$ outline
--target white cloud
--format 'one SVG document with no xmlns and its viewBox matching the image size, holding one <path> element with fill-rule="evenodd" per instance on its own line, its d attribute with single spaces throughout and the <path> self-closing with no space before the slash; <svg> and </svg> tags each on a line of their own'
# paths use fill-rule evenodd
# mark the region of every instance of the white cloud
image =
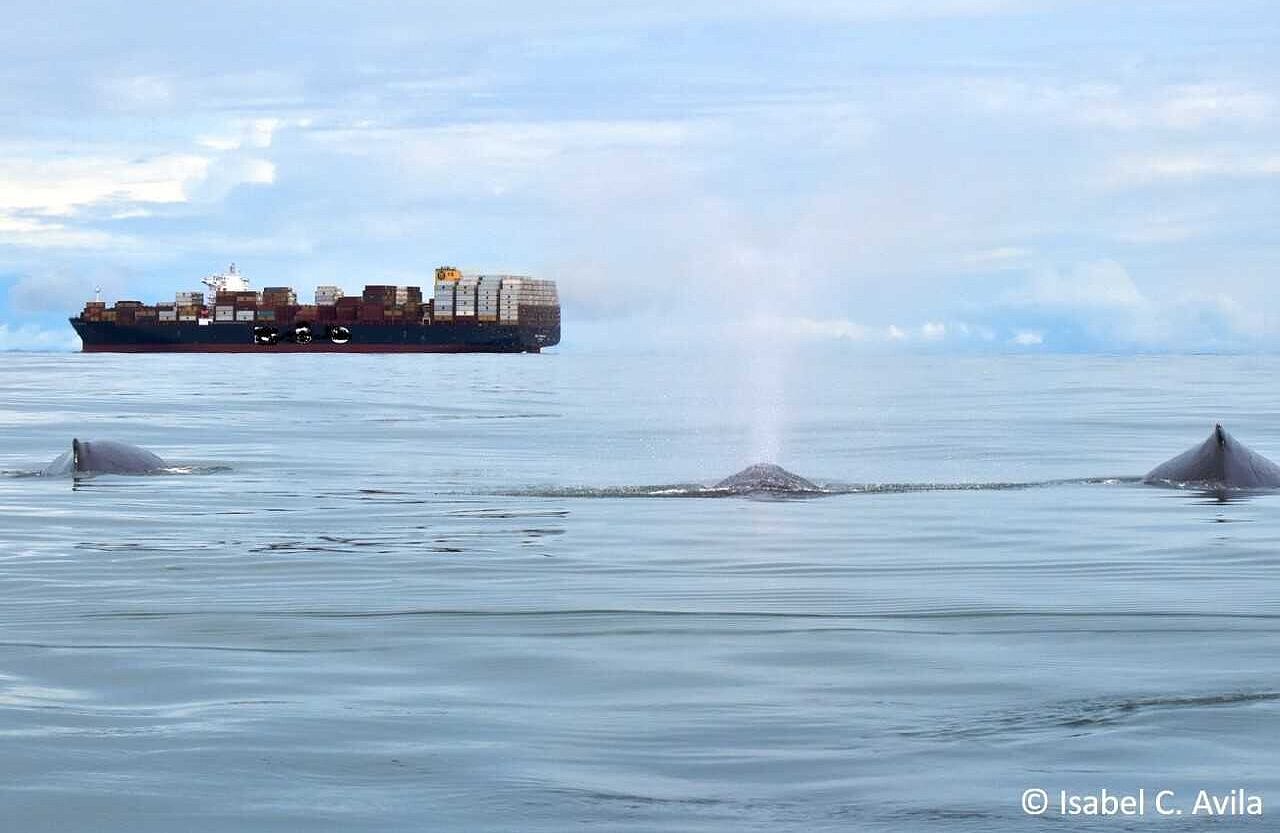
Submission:
<svg viewBox="0 0 1280 833">
<path fill-rule="evenodd" d="M 1224 85 L 1198 84 L 1174 87 L 1164 99 L 1156 104 L 1155 109 L 1158 121 L 1166 126 L 1178 128 L 1198 128 L 1213 122 L 1258 122 L 1270 116 L 1275 108 L 1274 98 L 1264 93 L 1252 90 L 1232 88 Z"/>
<path fill-rule="evenodd" d="M 1163 180 L 1175 180 L 1192 181 L 1210 177 L 1268 177 L 1280 174 L 1280 154 L 1269 152 L 1246 152 L 1224 149 L 1202 149 L 1202 150 L 1170 153 L 1154 152 L 1131 156 L 1119 160 L 1113 168 L 1111 180 L 1114 185 L 1140 184 Z"/>
<path fill-rule="evenodd" d="M 121 76 L 104 79 L 98 85 L 102 99 L 109 107 L 128 111 L 153 109 L 168 106 L 174 98 L 173 80 L 162 76 L 142 74 L 144 75 Z"/>
<path fill-rule="evenodd" d="M 104 217 L 115 221 L 151 217 L 158 207 L 223 200 L 231 190 L 242 185 L 272 185 L 278 172 L 274 161 L 245 151 L 205 152 L 168 152 L 137 156 L 120 146 L 67 148 L 45 144 L 12 143 L 0 146 L 0 244 L 23 248 L 52 249 L 83 249 L 136 248 L 138 239 L 94 225 Z M 282 120 L 260 118 L 246 125 L 247 147 L 265 149 Z"/>
<path fill-rule="evenodd" d="M 31 325 L 12 327 L 6 323 L 0 322 L 0 351 L 64 351 L 79 350 L 80 340 L 69 326 L 53 330 Z"/>
<path fill-rule="evenodd" d="M 1009 295 L 1010 301 L 1036 306 L 1065 307 L 1132 307 L 1142 305 L 1145 300 L 1127 271 L 1120 264 L 1109 259 L 1079 264 L 1067 273 L 1042 268 L 1033 277 L 1028 286 Z"/>
<path fill-rule="evenodd" d="M 1262 122 L 1276 110 L 1274 98 L 1266 92 L 1223 84 L 1210 83 L 1148 87 L 1094 81 L 1084 82 L 1026 81 L 1013 76 L 964 79 L 957 84 L 965 100 L 991 114 L 1023 119 L 1029 116 L 1052 123 L 1124 131 L 1147 129 L 1191 131 L 1224 124 L 1250 125 Z"/>
<path fill-rule="evenodd" d="M 41 249 L 102 249 L 126 242 L 126 238 L 95 230 L 73 228 L 59 222 L 41 219 L 6 216 L 0 212 L 0 245 Z"/>
<path fill-rule="evenodd" d="M 617 121 L 575 121 L 466 123 L 427 128 L 350 127 L 313 132 L 310 137 L 319 145 L 342 154 L 369 159 L 381 169 L 395 172 L 398 178 L 430 187 L 432 195 L 503 196 L 528 190 L 549 199 L 574 188 L 592 189 L 598 181 L 597 171 L 606 164 L 613 187 L 624 181 L 630 161 L 631 187 L 639 193 L 653 186 L 645 176 L 652 160 L 635 160 L 637 152 L 673 150 L 687 144 L 700 128 L 698 124 L 676 121 L 623 120 Z"/>
<path fill-rule="evenodd" d="M 42 215 L 68 216 L 87 206 L 100 202 L 161 204 L 185 202 L 187 189 L 207 175 L 210 158 L 188 154 L 166 154 L 143 160 L 114 157 L 94 156 L 41 158 L 37 157 L 0 157 L 0 213 L 30 212 Z"/>
<path fill-rule="evenodd" d="M 1028 248 L 1009 246 L 1000 246 L 961 254 L 956 263 L 962 268 L 978 270 L 1001 269 L 1009 269 L 1024 265 L 1032 253 Z"/>
<path fill-rule="evenodd" d="M 311 124 L 310 120 L 305 118 L 286 119 L 274 117 L 242 119 L 234 121 L 228 132 L 203 135 L 197 138 L 197 144 L 216 151 L 225 152 L 248 148 L 264 149 L 271 147 L 275 136 L 280 129 L 286 127 L 302 127 Z"/>
<path fill-rule="evenodd" d="M 28 275 L 18 278 L 8 289 L 7 295 L 9 307 L 17 312 L 34 313 L 53 312 L 69 314 L 80 308 L 85 301 L 92 298 L 96 287 L 95 279 L 86 275 L 63 272 L 49 272 L 38 275 Z"/>
<path fill-rule="evenodd" d="M 244 160 L 240 168 L 239 182 L 255 184 L 273 184 L 276 176 L 276 166 L 270 160 L 251 158 Z"/>
<path fill-rule="evenodd" d="M 1028 279 L 1023 287 L 1007 294 L 988 310 L 988 319 L 998 327 L 1010 325 L 1015 334 L 1010 343 L 1023 346 L 1050 342 L 1058 349 L 1136 348 L 1143 349 L 1211 349 L 1272 342 L 1278 334 L 1276 321 L 1265 306 L 1249 305 L 1226 291 L 1207 292 L 1161 286 L 1159 291 L 1144 292 L 1124 267 L 1112 260 L 1081 263 L 1068 270 L 1042 269 Z M 1212 285 L 1209 274 L 1191 284 Z"/>
</svg>

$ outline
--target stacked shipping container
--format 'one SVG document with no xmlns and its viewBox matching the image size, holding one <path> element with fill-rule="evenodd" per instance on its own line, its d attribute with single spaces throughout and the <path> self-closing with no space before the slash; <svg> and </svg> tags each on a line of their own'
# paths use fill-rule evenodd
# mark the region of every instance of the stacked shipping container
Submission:
<svg viewBox="0 0 1280 833">
<path fill-rule="evenodd" d="M 437 279 L 434 291 L 434 297 L 433 320 L 452 321 L 454 317 L 456 293 L 456 281 L 443 280 Z"/>
<path fill-rule="evenodd" d="M 478 320 L 484 322 L 497 322 L 501 282 L 501 276 L 482 276 L 478 279 L 476 307 Z"/>
<path fill-rule="evenodd" d="M 344 290 L 336 286 L 326 285 L 324 286 L 317 286 L 315 294 L 315 304 L 318 306 L 332 306 L 336 305 L 337 301 L 345 296 Z"/>
<path fill-rule="evenodd" d="M 507 275 L 466 276 L 450 266 L 437 269 L 433 300 L 424 303 L 420 286 L 368 285 L 360 296 L 347 297 L 338 286 L 318 287 L 315 305 L 298 306 L 296 292 L 290 287 L 267 287 L 260 295 L 254 291 L 216 292 L 212 311 L 204 307 L 204 295 L 199 292 L 177 292 L 174 303 L 148 307 L 137 301 L 119 301 L 111 308 L 99 301 L 87 303 L 81 316 L 88 321 L 114 320 L 119 323 L 170 323 L 193 322 L 212 313 L 214 322 L 267 322 L 280 326 L 300 322 L 432 323 L 437 322 L 520 324 L 523 312 L 537 318 L 554 309 L 558 322 L 558 295 L 554 281 Z"/>
<path fill-rule="evenodd" d="M 472 321 L 476 316 L 477 291 L 479 284 L 479 278 L 474 276 L 465 276 L 456 282 L 454 302 L 454 319 L 461 321 Z"/>
</svg>

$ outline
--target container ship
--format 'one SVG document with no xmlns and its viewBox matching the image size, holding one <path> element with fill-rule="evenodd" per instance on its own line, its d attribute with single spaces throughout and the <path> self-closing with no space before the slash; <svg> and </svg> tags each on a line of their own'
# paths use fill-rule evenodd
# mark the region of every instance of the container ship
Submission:
<svg viewBox="0 0 1280 833">
<path fill-rule="evenodd" d="M 121 300 L 110 306 L 98 298 L 69 321 L 83 341 L 83 352 L 538 352 L 560 341 L 560 309 L 555 281 L 510 275 L 465 275 L 453 266 L 436 268 L 433 298 L 425 300 L 420 286 L 368 285 L 360 296 L 347 296 L 339 286 L 317 286 L 313 304 L 299 304 L 296 293 L 291 287 L 267 287 L 257 292 L 232 263 L 227 272 L 202 279 L 204 290 L 177 293 L 173 303 L 146 304 Z"/>
</svg>

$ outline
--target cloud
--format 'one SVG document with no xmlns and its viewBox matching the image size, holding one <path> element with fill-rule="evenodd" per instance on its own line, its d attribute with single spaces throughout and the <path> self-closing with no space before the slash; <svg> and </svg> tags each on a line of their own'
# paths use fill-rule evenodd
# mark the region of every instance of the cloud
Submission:
<svg viewBox="0 0 1280 833">
<path fill-rule="evenodd" d="M 1157 130 L 1166 131 L 1196 131 L 1219 125 L 1254 125 L 1264 122 L 1276 109 L 1275 99 L 1268 93 L 1254 89 L 1216 83 L 1152 86 L 1102 81 L 1030 81 L 1014 76 L 971 77 L 955 83 L 965 101 L 988 114 L 1021 119 L 1033 118 L 1039 121 L 1092 129 L 1100 128 L 1119 131 Z"/>
<path fill-rule="evenodd" d="M 146 159 L 94 156 L 40 158 L 36 157 L 0 157 L 0 213 L 14 214 L 22 212 L 38 215 L 67 216 L 94 204 L 108 202 L 119 204 L 159 204 L 184 202 L 187 198 L 187 188 L 207 176 L 211 159 L 190 154 L 164 154 Z"/>
<path fill-rule="evenodd" d="M 310 138 L 315 144 L 338 155 L 362 159 L 384 172 L 393 172 L 401 184 L 411 184 L 436 198 L 451 196 L 469 199 L 487 196 L 505 198 L 526 194 L 552 199 L 575 189 L 580 193 L 602 194 L 601 185 L 609 185 L 609 197 L 618 197 L 618 187 L 625 184 L 633 198 L 654 187 L 643 175 L 652 161 L 635 156 L 675 151 L 688 143 L 698 126 L 681 121 L 621 120 L 566 120 L 542 122 L 482 122 L 418 128 L 349 125 L 345 127 L 312 131 Z M 607 167 L 609 178 L 605 184 L 595 175 Z M 632 178 L 626 179 L 628 158 L 632 161 Z"/>
<path fill-rule="evenodd" d="M 81 249 L 104 250 L 126 241 L 122 238 L 105 232 L 70 227 L 63 223 L 41 219 L 5 216 L 0 213 L 0 245 L 33 249 Z"/>
<path fill-rule="evenodd" d="M 206 153 L 168 152 L 129 155 L 117 144 L 69 147 L 60 143 L 0 142 L 0 244 L 26 249 L 139 250 L 142 240 L 103 223 L 147 219 L 163 209 L 220 202 L 241 185 L 274 185 L 277 174 L 277 164 L 264 156 L 283 120 L 264 117 L 240 124 L 243 140 L 230 143 L 206 142 Z"/>
<path fill-rule="evenodd" d="M 142 74 L 105 78 L 97 84 L 103 101 L 110 108 L 127 111 L 149 110 L 168 106 L 174 98 L 173 79 L 157 75 Z"/>
<path fill-rule="evenodd" d="M 52 330 L 29 324 L 15 327 L 0 321 L 0 351 L 51 351 L 62 352 L 80 349 L 80 339 L 69 327 Z"/>
<path fill-rule="evenodd" d="M 1142 184 L 1160 181 L 1193 181 L 1214 177 L 1246 178 L 1275 176 L 1280 173 L 1280 153 L 1266 152 L 1251 152 L 1228 149 L 1204 149 L 1200 150 L 1169 153 L 1156 152 L 1122 158 L 1113 168 L 1112 182 L 1123 185 Z"/>
<path fill-rule="evenodd" d="M 1076 308 L 1096 307 L 1105 308 L 1130 308 L 1143 305 L 1146 301 L 1125 268 L 1111 259 L 1078 264 L 1066 274 L 1052 269 L 1039 269 L 1026 286 L 1007 294 L 1006 299 L 1015 305 Z"/>
<path fill-rule="evenodd" d="M 873 325 L 840 318 L 813 318 L 801 316 L 775 316 L 771 317 L 757 317 L 726 327 L 728 333 L 736 332 L 753 341 L 764 339 L 782 342 L 846 342 L 867 345 L 913 345 L 923 348 L 947 345 L 952 346 L 973 347 L 988 344 L 995 338 L 995 332 L 984 326 L 976 326 L 960 321 L 950 322 L 928 321 L 916 326 L 902 327 L 895 324 Z"/>
<path fill-rule="evenodd" d="M 196 138 L 196 143 L 204 147 L 220 152 L 235 151 L 243 148 L 262 149 L 271 147 L 277 132 L 284 127 L 307 127 L 313 122 L 306 117 L 287 119 L 275 117 L 235 119 L 227 131 L 202 135 Z"/>
<path fill-rule="evenodd" d="M 1113 260 L 1083 262 L 1067 270 L 1039 269 L 1021 286 L 1009 292 L 981 313 L 990 327 L 1015 331 L 1010 343 L 1019 346 L 1044 345 L 1063 350 L 1130 349 L 1147 350 L 1208 349 L 1239 349 L 1272 343 L 1277 335 L 1265 311 L 1252 309 L 1228 293 L 1196 291 L 1144 292 L 1124 267 Z"/>
<path fill-rule="evenodd" d="M 66 314 L 80 308 L 85 302 L 93 297 L 96 289 L 101 285 L 113 294 L 118 283 L 109 276 L 104 283 L 102 276 L 60 271 L 46 271 L 40 274 L 30 274 L 19 277 L 8 287 L 7 298 L 9 309 L 24 313 L 52 313 Z"/>
</svg>

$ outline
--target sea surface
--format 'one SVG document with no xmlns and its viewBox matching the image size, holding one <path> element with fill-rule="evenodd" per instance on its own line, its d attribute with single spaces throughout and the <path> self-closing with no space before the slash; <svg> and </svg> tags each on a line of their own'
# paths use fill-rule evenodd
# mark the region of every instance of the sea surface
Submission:
<svg viewBox="0 0 1280 833">
<path fill-rule="evenodd" d="M 1280 495 L 1218 495 L 1143 486 L 1132 479 L 1208 435 L 1216 419 L 1252 448 L 1280 459 L 1280 359 L 1243 357 L 879 357 L 860 354 L 628 355 L 565 351 L 534 356 L 0 356 L 0 645 L 0 828 L 11 831 L 940 831 L 1269 829 L 1276 820 L 1191 816 L 1195 793 L 1244 789 L 1280 818 Z M 1082 792 L 1174 789 L 1182 817 L 1034 819 L 1019 804 L 1029 788 Z M 174 464 L 166 475 L 80 479 L 29 476 L 68 448 L 73 437 L 137 442 Z M 765 459 L 845 492 L 806 500 L 699 496 L 699 486 Z"/>
</svg>

